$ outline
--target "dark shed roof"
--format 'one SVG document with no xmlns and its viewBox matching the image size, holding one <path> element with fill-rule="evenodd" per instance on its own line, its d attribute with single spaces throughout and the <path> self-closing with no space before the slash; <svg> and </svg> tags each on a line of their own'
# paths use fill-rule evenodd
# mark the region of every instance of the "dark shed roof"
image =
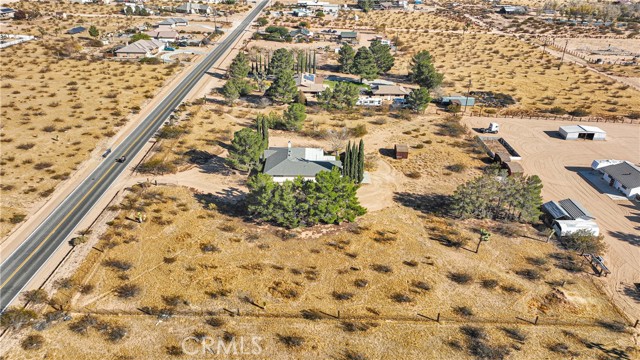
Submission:
<svg viewBox="0 0 640 360">
<path fill-rule="evenodd" d="M 87 29 L 83 27 L 75 27 L 67 31 L 67 34 L 76 34 L 84 32 Z"/>
<path fill-rule="evenodd" d="M 621 163 L 607 166 L 600 169 L 602 171 L 607 174 L 612 178 L 619 182 L 627 188 L 635 188 L 640 187 L 640 169 L 630 163 L 625 161 Z"/>
<path fill-rule="evenodd" d="M 595 217 L 588 212 L 580 203 L 572 199 L 565 199 L 559 201 L 560 204 L 567 213 L 574 219 L 595 219 Z"/>
</svg>

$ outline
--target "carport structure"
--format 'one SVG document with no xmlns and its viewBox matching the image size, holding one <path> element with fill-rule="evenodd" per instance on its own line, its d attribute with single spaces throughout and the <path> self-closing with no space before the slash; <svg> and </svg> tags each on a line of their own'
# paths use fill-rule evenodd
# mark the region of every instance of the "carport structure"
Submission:
<svg viewBox="0 0 640 360">
<path fill-rule="evenodd" d="M 558 129 L 561 135 L 565 140 L 575 140 L 579 139 L 592 140 L 606 140 L 606 132 L 599 128 L 598 127 L 581 125 L 570 125 L 568 126 L 562 126 Z"/>
</svg>

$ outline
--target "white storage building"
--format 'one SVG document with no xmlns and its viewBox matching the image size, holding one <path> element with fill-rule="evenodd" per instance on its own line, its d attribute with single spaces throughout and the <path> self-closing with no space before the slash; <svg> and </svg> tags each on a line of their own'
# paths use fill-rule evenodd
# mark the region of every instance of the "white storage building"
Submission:
<svg viewBox="0 0 640 360">
<path fill-rule="evenodd" d="M 570 125 L 568 126 L 562 126 L 558 129 L 561 135 L 565 140 L 575 140 L 579 139 L 592 140 L 606 140 L 606 132 L 599 128 L 598 127 L 581 125 Z"/>
</svg>

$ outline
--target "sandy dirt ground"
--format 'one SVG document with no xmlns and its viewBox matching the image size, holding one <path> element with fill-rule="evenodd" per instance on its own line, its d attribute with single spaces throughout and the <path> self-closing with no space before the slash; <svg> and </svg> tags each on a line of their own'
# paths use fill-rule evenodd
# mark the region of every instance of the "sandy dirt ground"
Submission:
<svg viewBox="0 0 640 360">
<path fill-rule="evenodd" d="M 601 128 L 607 132 L 607 140 L 603 142 L 573 141 L 562 140 L 557 133 L 559 126 L 577 124 L 554 121 L 483 118 L 467 118 L 463 120 L 472 128 L 484 127 L 491 121 L 501 123 L 500 133 L 522 156 L 522 164 L 526 174 L 536 174 L 542 179 L 544 186 L 542 194 L 545 201 L 569 198 L 576 199 L 594 214 L 608 245 L 608 250 L 605 260 L 612 272 L 607 278 L 600 278 L 607 292 L 618 306 L 632 319 L 640 319 L 640 307 L 637 301 L 624 292 L 640 280 L 640 204 L 629 201 L 615 201 L 597 190 L 577 172 L 581 170 L 587 170 L 594 159 L 621 159 L 640 164 L 640 126 L 629 124 L 588 123 Z"/>
</svg>

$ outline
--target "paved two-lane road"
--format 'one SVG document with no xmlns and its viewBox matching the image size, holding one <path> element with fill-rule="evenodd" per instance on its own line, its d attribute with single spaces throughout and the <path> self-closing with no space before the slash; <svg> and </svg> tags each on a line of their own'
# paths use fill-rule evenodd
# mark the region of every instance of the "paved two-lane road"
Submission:
<svg viewBox="0 0 640 360">
<path fill-rule="evenodd" d="M 173 111 L 202 77 L 232 46 L 267 4 L 270 0 L 264 0 L 255 7 L 235 30 L 234 30 L 191 71 L 161 103 L 138 126 L 78 187 L 75 191 L 64 200 L 43 222 L 0 266 L 0 311 L 4 310 L 38 272 L 47 261 L 65 241 L 84 217 L 105 193 L 136 155 L 152 137 Z M 115 160 L 126 155 L 126 160 L 121 163 Z"/>
</svg>

